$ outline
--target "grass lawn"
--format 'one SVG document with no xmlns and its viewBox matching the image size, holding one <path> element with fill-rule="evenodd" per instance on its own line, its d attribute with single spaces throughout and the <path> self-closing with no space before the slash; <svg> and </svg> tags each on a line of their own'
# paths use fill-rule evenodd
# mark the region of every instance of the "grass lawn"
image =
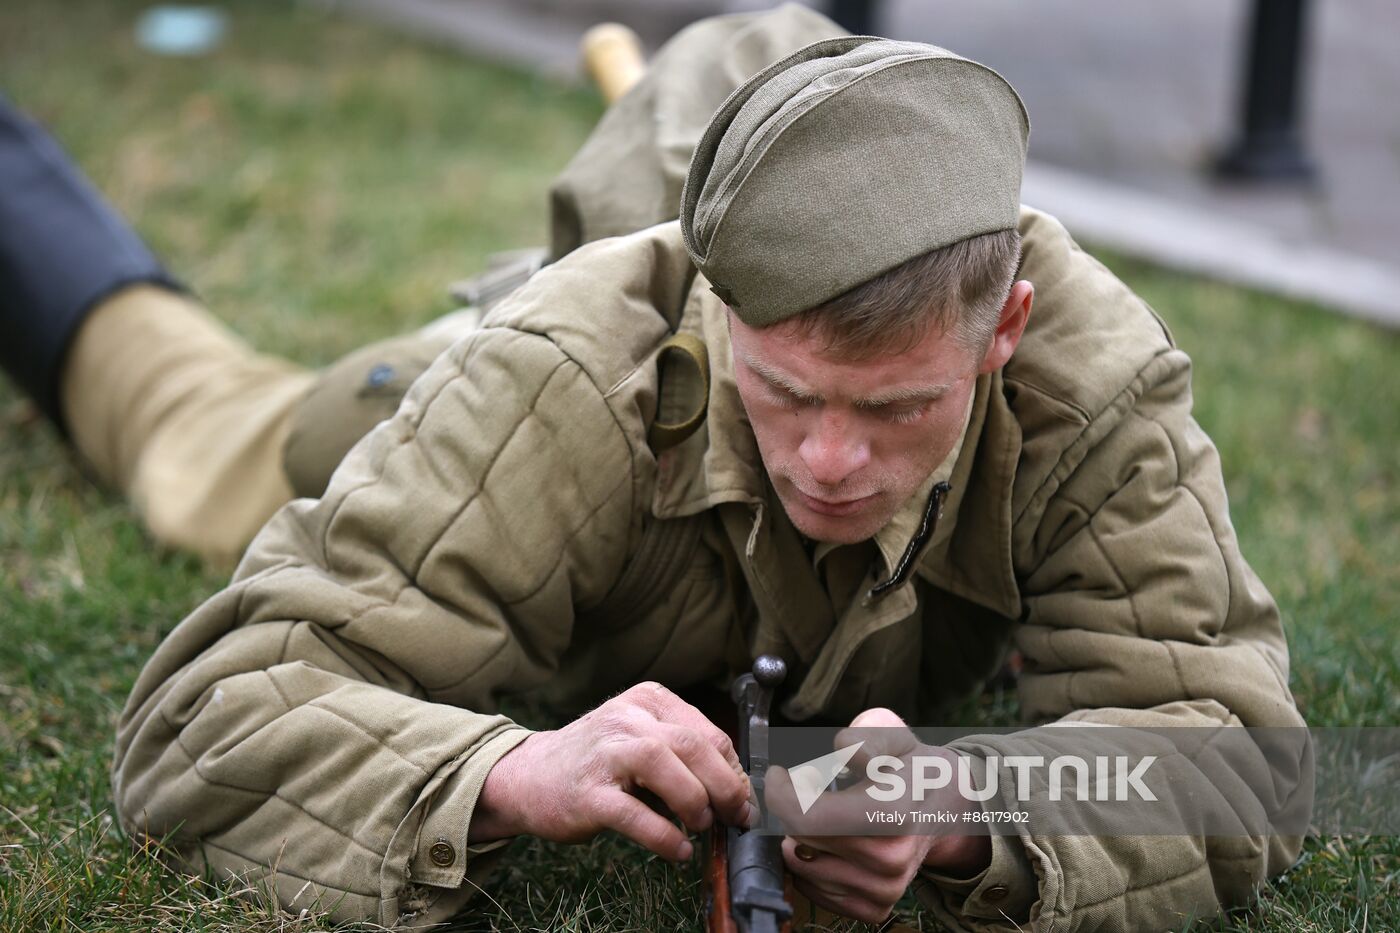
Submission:
<svg viewBox="0 0 1400 933">
<path fill-rule="evenodd" d="M 234 4 L 231 40 L 215 56 L 191 61 L 156 59 L 133 48 L 131 25 L 143 4 L 108 0 L 7 0 L 0 8 L 0 89 L 49 124 L 101 187 L 220 316 L 255 343 L 316 364 L 447 311 L 446 282 L 478 270 L 489 252 L 544 241 L 544 186 L 580 142 L 602 109 L 591 93 L 459 58 L 289 4 Z M 52 433 L 6 383 L 0 386 L 0 930 L 310 930 L 319 923 L 266 915 L 230 893 L 175 876 L 120 835 L 111 818 L 108 772 L 113 723 L 140 666 L 163 634 L 223 581 L 223 573 L 151 545 L 124 503 L 90 485 Z M 1400 725 L 1400 338 L 1315 309 L 1105 256 L 1108 263 L 1161 312 L 1196 362 L 1197 417 L 1219 445 L 1243 550 L 1283 606 L 1293 652 L 1292 689 L 1314 725 Z M 576 849 L 517 842 L 515 859 L 468 929 L 700 930 L 702 909 L 697 869 L 667 867 L 610 838 Z M 1303 863 L 1223 928 L 1238 931 L 1400 930 L 1400 839 L 1375 837 L 1310 839 Z M 1009 723 L 1007 697 L 987 696 L 968 704 L 967 722 Z"/>
</svg>

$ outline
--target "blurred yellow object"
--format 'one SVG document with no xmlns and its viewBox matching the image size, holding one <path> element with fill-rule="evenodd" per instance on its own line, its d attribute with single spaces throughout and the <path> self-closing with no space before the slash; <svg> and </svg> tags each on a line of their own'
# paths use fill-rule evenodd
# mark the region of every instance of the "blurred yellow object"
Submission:
<svg viewBox="0 0 1400 933">
<path fill-rule="evenodd" d="M 63 372 L 61 399 L 74 444 L 97 477 L 124 493 L 133 503 L 156 539 L 169 546 L 191 550 L 217 565 L 231 564 L 266 520 L 294 496 L 282 470 L 282 454 L 292 414 L 312 384 L 315 374 L 287 361 L 257 353 L 189 296 L 151 285 L 135 285 L 108 297 L 90 314 L 72 343 Z"/>
<path fill-rule="evenodd" d="M 587 71 L 607 102 L 612 103 L 622 97 L 645 74 L 646 64 L 639 37 L 632 29 L 617 23 L 602 23 L 590 28 L 581 39 L 581 49 Z"/>
</svg>

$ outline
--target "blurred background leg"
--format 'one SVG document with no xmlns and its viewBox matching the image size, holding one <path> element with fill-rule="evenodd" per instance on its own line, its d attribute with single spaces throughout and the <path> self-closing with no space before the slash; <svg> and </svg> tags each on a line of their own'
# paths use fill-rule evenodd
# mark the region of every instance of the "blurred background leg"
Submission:
<svg viewBox="0 0 1400 933">
<path fill-rule="evenodd" d="M 0 365 L 60 429 L 64 428 L 58 394 L 61 369 L 70 343 L 87 315 L 102 299 L 132 282 L 155 282 L 179 288 L 142 241 L 97 192 L 48 133 L 0 95 Z"/>
<path fill-rule="evenodd" d="M 221 564 L 235 560 L 265 521 L 294 495 L 282 469 L 282 453 L 292 416 L 314 378 L 311 372 L 284 360 L 257 354 L 190 297 L 154 286 L 140 285 L 123 290 L 103 303 L 90 315 L 75 339 L 62 379 L 63 410 L 75 445 L 97 476 L 129 497 L 153 536 L 166 545 L 190 550 Z"/>
<path fill-rule="evenodd" d="M 68 438 L 98 479 L 128 496 L 157 540 L 223 562 L 237 557 L 258 528 L 292 494 L 280 466 L 291 411 L 312 379 L 301 367 L 256 354 L 183 291 L 141 240 L 40 126 L 0 98 L 0 365 Z"/>
</svg>

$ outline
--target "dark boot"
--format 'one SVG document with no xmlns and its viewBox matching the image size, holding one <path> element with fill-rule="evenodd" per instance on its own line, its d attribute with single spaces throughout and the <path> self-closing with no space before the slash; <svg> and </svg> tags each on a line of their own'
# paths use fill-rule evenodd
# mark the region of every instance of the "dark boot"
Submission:
<svg viewBox="0 0 1400 933">
<path fill-rule="evenodd" d="M 137 235 L 72 163 L 52 137 L 0 95 L 0 365 L 60 429 L 64 428 L 59 394 L 64 354 L 83 320 L 105 297 L 126 285 L 145 281 L 180 289 Z"/>
</svg>

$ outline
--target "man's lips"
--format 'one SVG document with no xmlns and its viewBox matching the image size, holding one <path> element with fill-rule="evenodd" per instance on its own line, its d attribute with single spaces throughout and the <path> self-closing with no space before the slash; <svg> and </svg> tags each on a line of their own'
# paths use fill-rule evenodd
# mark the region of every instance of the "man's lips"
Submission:
<svg viewBox="0 0 1400 933">
<path fill-rule="evenodd" d="M 794 486 L 796 492 L 804 506 L 811 511 L 828 516 L 837 517 L 847 516 L 859 512 L 873 500 L 877 494 L 872 494 L 858 498 L 839 501 L 832 501 L 811 496 Z"/>
</svg>

